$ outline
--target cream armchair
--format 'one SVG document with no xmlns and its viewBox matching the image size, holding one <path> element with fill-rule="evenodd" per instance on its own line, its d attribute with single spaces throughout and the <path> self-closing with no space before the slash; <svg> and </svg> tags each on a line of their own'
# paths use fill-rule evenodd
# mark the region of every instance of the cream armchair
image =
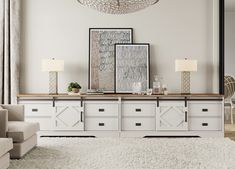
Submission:
<svg viewBox="0 0 235 169">
<path fill-rule="evenodd" d="M 13 158 L 20 158 L 22 157 L 33 148 L 36 146 L 37 142 L 37 131 L 39 131 L 39 124 L 37 123 L 33 123 L 25 122 L 24 119 L 24 106 L 22 105 L 1 105 L 0 108 L 0 137 L 5 137 L 12 138 L 13 140 L 13 148 L 10 152 L 10 157 Z"/>
<path fill-rule="evenodd" d="M 0 138 L 0 169 L 7 169 L 9 166 L 9 152 L 13 147 L 12 139 L 6 138 Z"/>
<path fill-rule="evenodd" d="M 234 124 L 233 117 L 234 104 L 232 100 L 233 97 L 235 93 L 235 80 L 233 76 L 227 75 L 224 78 L 224 84 L 225 82 L 224 86 L 225 92 L 224 98 L 225 98 L 224 102 L 225 104 L 224 106 L 225 108 L 228 107 L 230 108 L 231 124 Z"/>
</svg>

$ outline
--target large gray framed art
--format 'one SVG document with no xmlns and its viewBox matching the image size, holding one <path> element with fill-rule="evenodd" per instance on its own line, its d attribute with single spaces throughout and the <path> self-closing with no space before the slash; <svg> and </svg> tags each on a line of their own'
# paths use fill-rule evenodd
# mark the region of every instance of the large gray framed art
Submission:
<svg viewBox="0 0 235 169">
<path fill-rule="evenodd" d="M 115 88 L 116 93 L 132 93 L 133 91 L 133 85 L 140 82 L 142 87 L 142 91 L 146 91 L 149 87 L 150 82 L 149 78 L 150 74 L 150 69 L 149 65 L 150 61 L 150 45 L 146 43 L 136 43 L 134 44 L 115 44 L 115 75 L 116 75 L 115 80 Z"/>
<path fill-rule="evenodd" d="M 114 46 L 117 42 L 118 43 L 124 44 L 133 42 L 133 29 L 131 28 L 90 28 L 89 31 L 89 85 L 89 89 L 92 89 L 101 90 L 104 92 L 114 92 L 115 90 L 115 68 L 114 64 L 115 60 L 114 55 Z"/>
</svg>

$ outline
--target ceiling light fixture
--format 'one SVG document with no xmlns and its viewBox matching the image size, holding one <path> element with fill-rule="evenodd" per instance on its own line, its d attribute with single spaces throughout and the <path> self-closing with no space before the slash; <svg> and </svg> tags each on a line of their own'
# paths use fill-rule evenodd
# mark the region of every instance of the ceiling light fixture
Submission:
<svg viewBox="0 0 235 169">
<path fill-rule="evenodd" d="M 92 8 L 101 12 L 112 14 L 118 14 L 116 15 L 123 14 L 132 13 L 140 10 L 155 4 L 160 0 L 77 0 L 79 3 L 85 6 Z"/>
</svg>

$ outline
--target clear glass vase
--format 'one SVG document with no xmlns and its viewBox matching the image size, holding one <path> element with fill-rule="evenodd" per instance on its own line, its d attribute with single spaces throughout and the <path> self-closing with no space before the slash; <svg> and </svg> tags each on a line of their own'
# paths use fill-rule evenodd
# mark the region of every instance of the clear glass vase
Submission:
<svg viewBox="0 0 235 169">
<path fill-rule="evenodd" d="M 153 83 L 153 89 L 152 93 L 155 94 L 163 94 L 162 85 L 162 77 L 155 75 L 154 78 L 155 79 Z"/>
</svg>

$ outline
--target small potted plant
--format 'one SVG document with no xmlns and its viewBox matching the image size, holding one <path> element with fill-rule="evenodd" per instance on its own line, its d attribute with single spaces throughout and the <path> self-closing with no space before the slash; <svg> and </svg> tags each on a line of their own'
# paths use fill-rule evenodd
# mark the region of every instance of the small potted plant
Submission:
<svg viewBox="0 0 235 169">
<path fill-rule="evenodd" d="M 68 92 L 71 93 L 79 93 L 81 88 L 83 87 L 79 86 L 81 85 L 76 82 L 71 82 L 68 87 Z"/>
</svg>

